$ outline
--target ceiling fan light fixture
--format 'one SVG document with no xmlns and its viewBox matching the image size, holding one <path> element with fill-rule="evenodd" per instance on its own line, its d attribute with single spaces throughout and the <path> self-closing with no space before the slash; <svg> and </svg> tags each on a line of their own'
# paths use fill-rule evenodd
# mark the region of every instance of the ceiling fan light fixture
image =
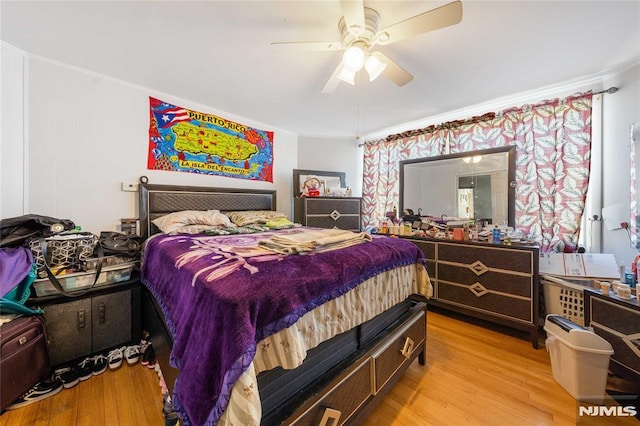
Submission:
<svg viewBox="0 0 640 426">
<path fill-rule="evenodd" d="M 361 70 L 364 65 L 366 58 L 366 54 L 365 49 L 361 46 L 356 44 L 351 46 L 346 49 L 343 55 L 343 60 L 344 68 L 355 73 Z"/>
<path fill-rule="evenodd" d="M 349 84 L 354 85 L 355 85 L 355 76 L 356 72 L 348 70 L 346 67 L 343 67 L 339 74 L 335 77 Z"/>
<path fill-rule="evenodd" d="M 386 68 L 387 64 L 381 61 L 374 55 L 369 55 L 366 60 L 364 66 L 369 76 L 369 81 L 375 80 Z"/>
</svg>

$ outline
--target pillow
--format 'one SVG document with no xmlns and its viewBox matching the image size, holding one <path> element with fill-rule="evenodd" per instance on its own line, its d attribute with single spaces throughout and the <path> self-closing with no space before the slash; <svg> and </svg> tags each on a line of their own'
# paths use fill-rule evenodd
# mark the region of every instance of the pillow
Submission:
<svg viewBox="0 0 640 426">
<path fill-rule="evenodd" d="M 218 225 L 194 224 L 185 225 L 179 226 L 167 233 L 172 234 L 223 234 L 223 231 L 227 229 L 237 229 L 239 228 L 232 224 L 232 228 L 227 227 Z"/>
<path fill-rule="evenodd" d="M 260 223 L 265 223 L 271 220 L 275 219 L 286 218 L 287 216 L 283 213 L 275 211 L 265 210 L 258 211 L 245 211 L 227 212 L 226 215 L 230 218 L 231 222 L 238 226 L 244 226 L 249 224 Z"/>
<path fill-rule="evenodd" d="M 192 210 L 188 210 L 171 213 L 152 220 L 152 221 L 162 232 L 169 233 L 186 225 L 208 225 L 226 227 L 230 227 L 234 226 L 226 215 L 222 214 L 217 210 L 198 211 Z"/>
</svg>

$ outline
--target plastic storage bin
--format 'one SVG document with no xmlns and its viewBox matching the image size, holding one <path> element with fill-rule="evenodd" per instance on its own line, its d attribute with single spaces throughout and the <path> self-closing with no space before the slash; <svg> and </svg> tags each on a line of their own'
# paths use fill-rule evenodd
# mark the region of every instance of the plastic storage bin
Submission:
<svg viewBox="0 0 640 426">
<path fill-rule="evenodd" d="M 553 377 L 575 400 L 600 404 L 604 401 L 610 357 L 614 352 L 611 345 L 603 338 L 560 315 L 551 314 L 546 317 L 544 328 L 547 333 L 546 347 L 550 354 Z"/>
<path fill-rule="evenodd" d="M 131 276 L 135 263 L 130 263 L 106 267 L 103 267 L 95 285 L 97 287 L 129 280 Z M 95 278 L 95 271 L 75 273 L 57 276 L 58 280 L 63 288 L 68 291 L 78 290 L 82 290 L 92 285 Z M 60 293 L 58 291 L 48 278 L 33 281 L 33 287 L 37 296 L 41 297 Z"/>
</svg>

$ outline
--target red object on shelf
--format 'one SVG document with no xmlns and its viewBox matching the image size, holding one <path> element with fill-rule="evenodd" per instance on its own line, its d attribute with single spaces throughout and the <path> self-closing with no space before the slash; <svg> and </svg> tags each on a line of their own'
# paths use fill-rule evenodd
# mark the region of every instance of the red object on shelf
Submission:
<svg viewBox="0 0 640 426">
<path fill-rule="evenodd" d="M 637 255 L 634 259 L 631 267 L 632 269 L 632 271 L 637 278 L 637 264 L 639 259 L 640 261 L 640 255 Z"/>
</svg>

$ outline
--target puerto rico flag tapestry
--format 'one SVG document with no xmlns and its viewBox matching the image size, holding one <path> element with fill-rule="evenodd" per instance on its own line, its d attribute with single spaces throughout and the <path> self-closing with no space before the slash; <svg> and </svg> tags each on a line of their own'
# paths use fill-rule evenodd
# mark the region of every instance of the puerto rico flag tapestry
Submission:
<svg viewBox="0 0 640 426">
<path fill-rule="evenodd" d="M 213 115 L 191 110 L 167 103 L 149 96 L 150 106 L 150 117 L 148 159 L 148 169 L 187 172 L 273 182 L 273 132 L 260 130 Z"/>
</svg>

